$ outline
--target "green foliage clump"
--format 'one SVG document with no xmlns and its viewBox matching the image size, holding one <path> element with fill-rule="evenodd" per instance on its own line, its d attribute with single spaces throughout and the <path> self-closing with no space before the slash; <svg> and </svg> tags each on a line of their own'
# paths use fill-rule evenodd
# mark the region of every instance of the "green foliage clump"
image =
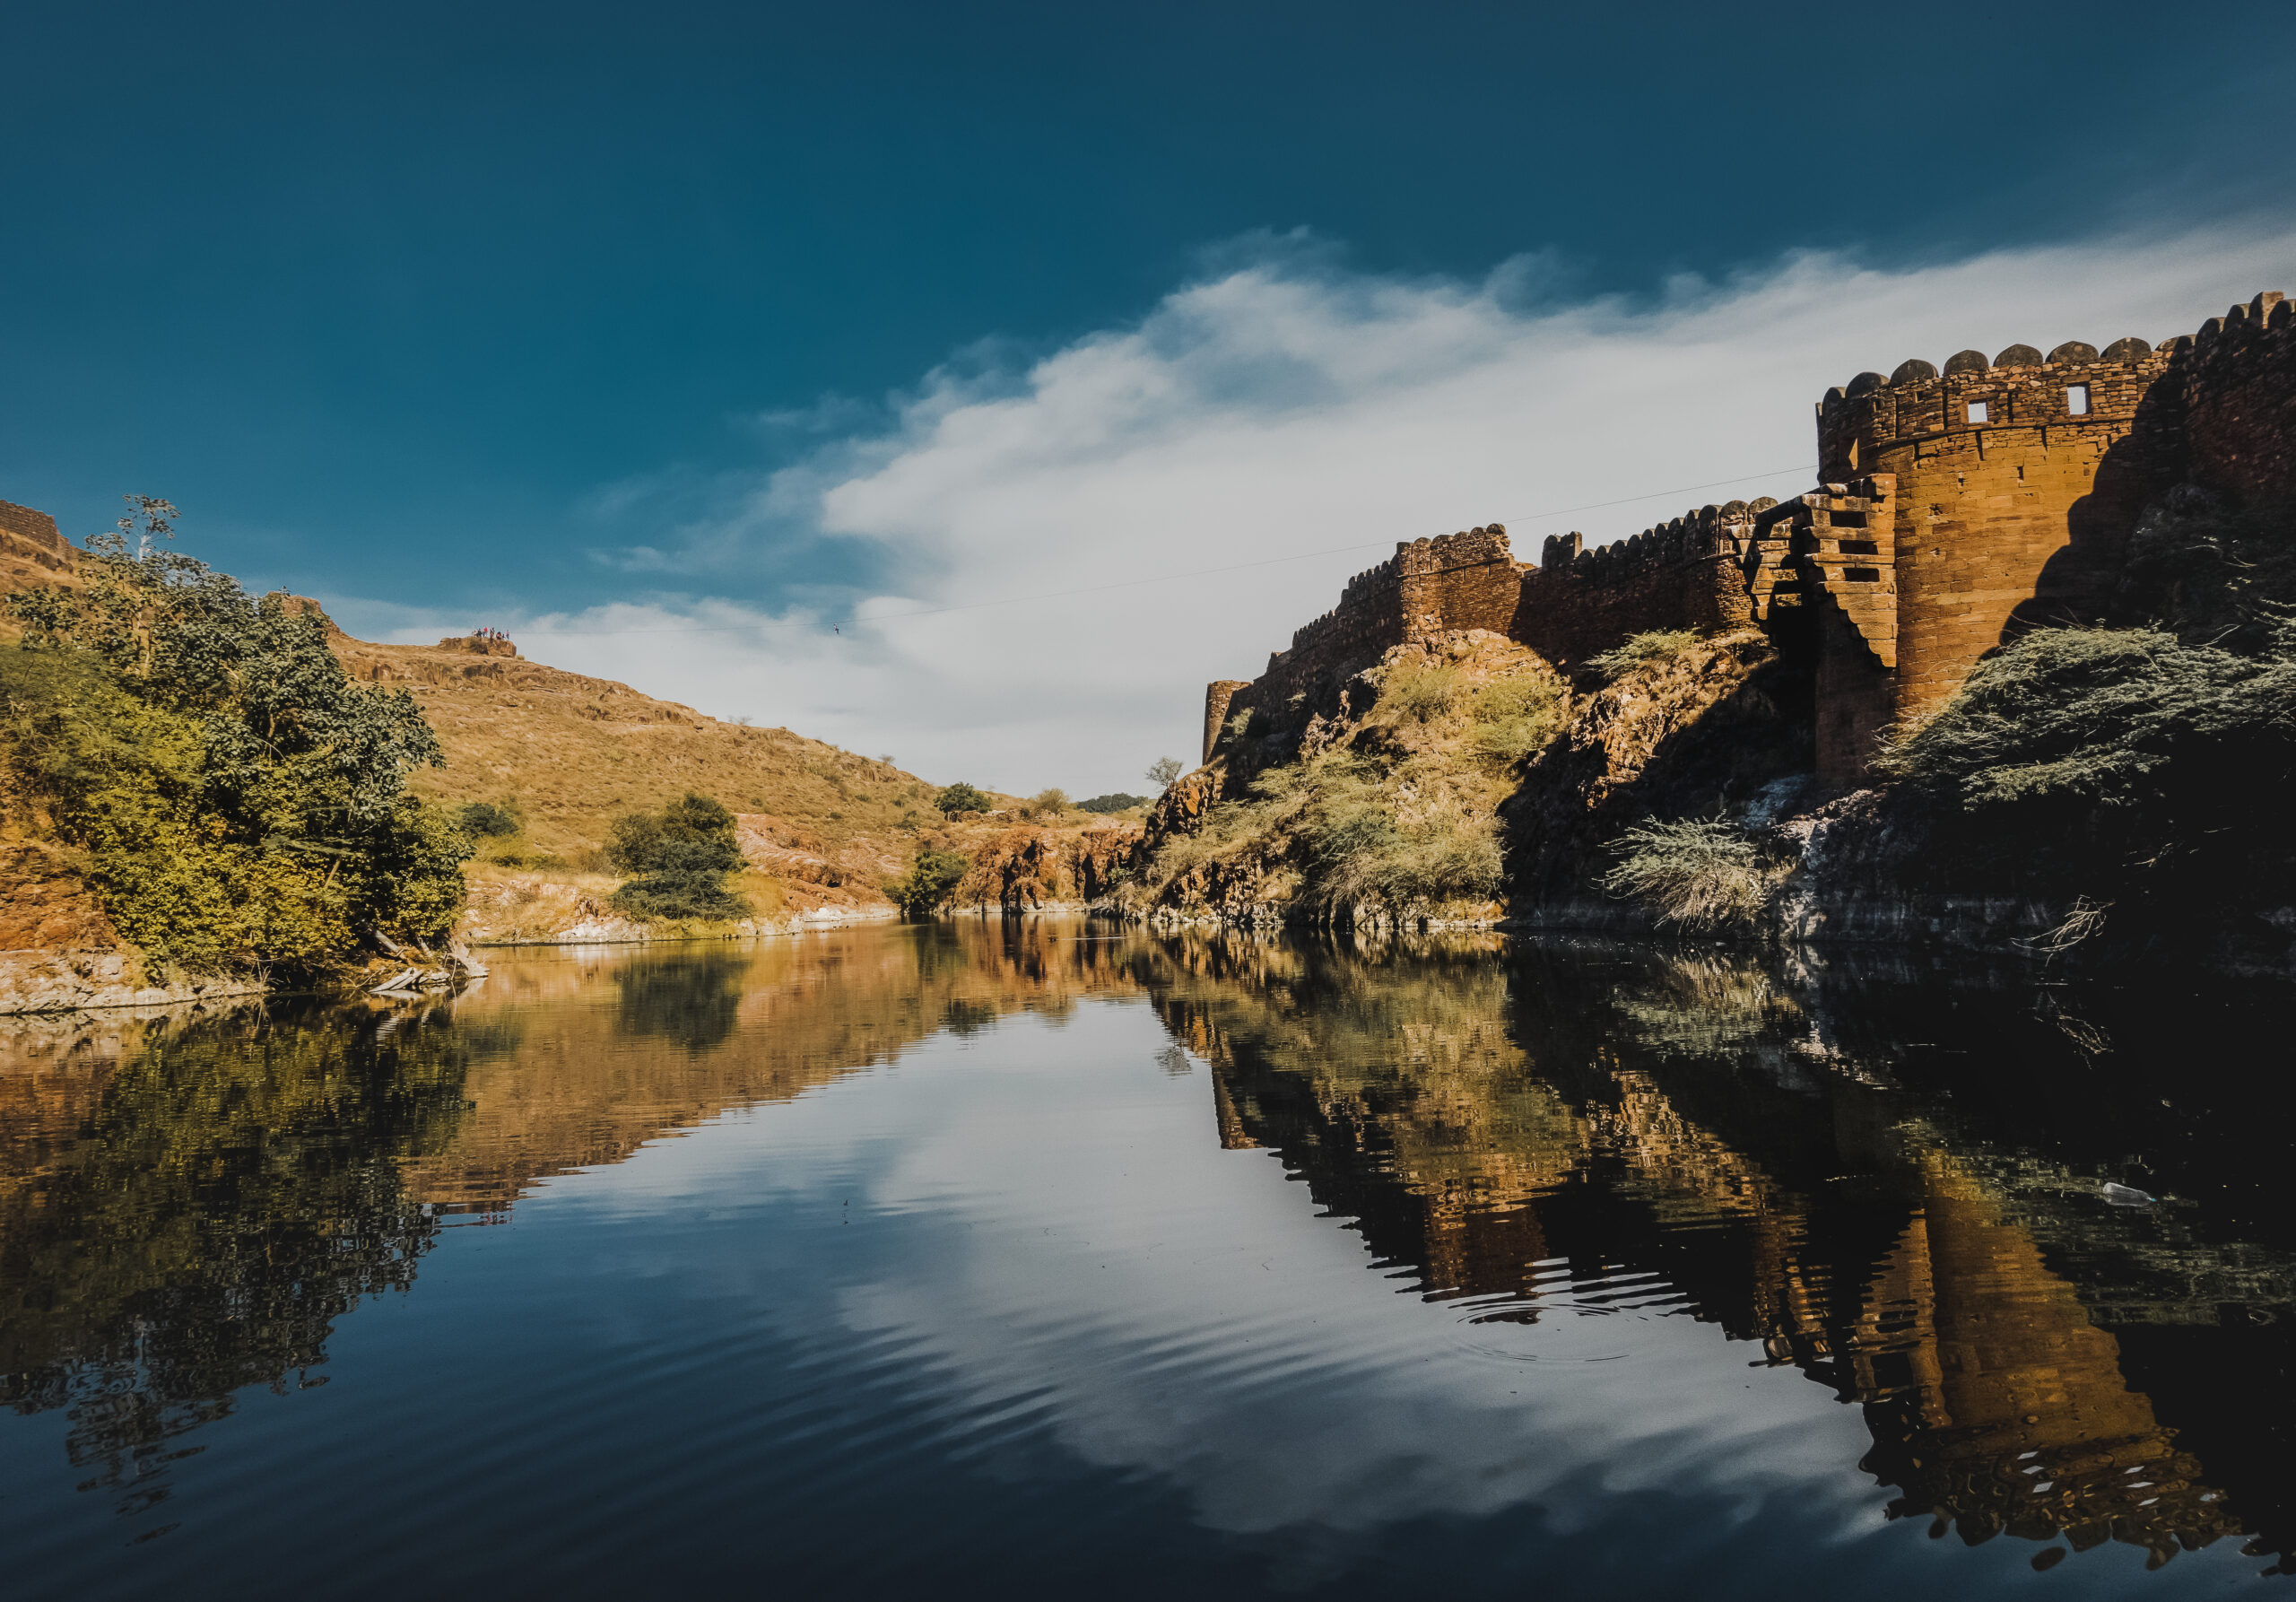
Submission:
<svg viewBox="0 0 2296 1602">
<path fill-rule="evenodd" d="M 1567 726 L 1570 716 L 1569 689 L 1560 676 L 1550 672 L 1515 674 L 1492 680 L 1474 691 L 1468 708 L 1473 725 L 1471 746 L 1480 754 L 1509 765 L 1519 763 L 1546 747 Z"/>
<path fill-rule="evenodd" d="M 1115 814 L 1146 805 L 1152 797 L 1113 792 L 1084 799 L 1074 804 L 1077 810 L 1097 814 Z"/>
<path fill-rule="evenodd" d="M 1069 810 L 1070 799 L 1065 790 L 1057 788 L 1048 788 L 1030 798 L 1018 810 L 1022 817 L 1037 820 L 1057 819 Z"/>
<path fill-rule="evenodd" d="M 1387 671 L 1379 691 L 1379 708 L 1403 722 L 1431 723 L 1448 715 L 1464 696 L 1465 688 L 1459 670 L 1448 663 L 1398 664 Z"/>
<path fill-rule="evenodd" d="M 943 788 L 935 797 L 934 805 L 946 819 L 965 814 L 980 814 L 991 810 L 990 800 L 987 796 L 969 783 L 961 781 Z"/>
<path fill-rule="evenodd" d="M 1613 649 L 1588 658 L 1587 665 L 1609 679 L 1634 668 L 1672 664 L 1695 652 L 1701 644 L 1700 637 L 1691 630 L 1646 631 L 1631 637 Z"/>
<path fill-rule="evenodd" d="M 887 886 L 887 893 L 909 919 L 929 918 L 946 903 L 970 867 L 970 859 L 961 852 L 929 849 L 920 850 L 907 875 Z"/>
<path fill-rule="evenodd" d="M 2296 779 L 2296 625 L 2271 626 L 2254 655 L 2182 641 L 2166 631 L 2065 629 L 2033 631 L 1979 665 L 1961 692 L 1933 718 L 1893 740 L 1880 755 L 1881 770 L 1899 780 L 1905 799 L 1929 808 L 1935 845 L 1919 866 L 1932 872 L 1984 873 L 2037 893 L 2180 898 L 2223 903 L 2228 897 L 2286 900 L 2292 892 L 2291 838 L 2271 798 L 2286 795 Z"/>
<path fill-rule="evenodd" d="M 1238 741 L 1263 739 L 1273 731 L 1274 726 L 1272 719 L 1262 710 L 1245 707 L 1231 713 L 1225 724 L 1226 737 Z"/>
<path fill-rule="evenodd" d="M 474 801 L 464 805 L 456 814 L 456 821 L 464 832 L 474 839 L 508 837 L 517 834 L 522 827 L 519 819 L 509 806 L 490 802 Z"/>
<path fill-rule="evenodd" d="M 1603 878 L 1604 887 L 1613 895 L 1636 901 L 1656 914 L 1659 921 L 1698 929 L 1752 924 L 1761 914 L 1778 874 L 1755 840 L 1725 819 L 1649 822 L 1627 830 L 1611 847 L 1622 858 Z"/>
<path fill-rule="evenodd" d="M 1271 876 L 1270 890 L 1296 896 L 1300 905 L 1326 918 L 1350 919 L 1367 914 L 1403 918 L 1456 901 L 1495 896 L 1504 875 L 1492 818 L 1470 806 L 1439 799 L 1413 806 L 1406 816 L 1376 762 L 1335 749 L 1260 774 L 1248 799 L 1222 805 L 1195 833 L 1174 837 L 1160 848 L 1146 880 L 1152 900 L 1199 866 L 1252 857 L 1284 862 L 1288 871 Z"/>
<path fill-rule="evenodd" d="M 613 893 L 612 905 L 630 915 L 648 919 L 724 920 L 747 916 L 751 903 L 726 888 L 725 878 L 743 866 L 733 813 L 715 799 L 690 792 L 657 813 L 631 813 L 614 818 L 604 849 L 608 865 L 627 880 Z"/>
<path fill-rule="evenodd" d="M 249 598 L 234 579 L 144 539 L 132 551 L 123 532 L 90 542 L 83 589 L 42 588 L 8 597 L 8 611 L 25 627 L 22 645 L 0 650 L 0 744 L 39 826 L 88 853 L 88 879 L 122 936 L 152 955 L 197 971 L 273 966 L 300 973 L 333 964 L 370 933 L 423 942 L 446 936 L 462 904 L 468 842 L 447 818 L 406 791 L 412 769 L 444 759 L 412 694 L 352 682 L 327 645 L 324 623 L 275 595 Z"/>
<path fill-rule="evenodd" d="M 181 1432 L 230 1414 L 232 1393 L 250 1385 L 291 1383 L 294 1371 L 324 1364 L 332 1330 L 364 1297 L 410 1284 L 441 1223 L 407 1186 L 403 1162 L 448 1150 L 465 1111 L 465 1075 L 474 1052 L 505 1043 L 502 1029 L 432 1014 L 388 1018 L 317 1011 L 291 1001 L 191 1022 L 155 1023 L 94 1086 L 68 1161 L 55 1166 L 35 1207 L 13 1212 L 9 1251 L 0 1255 L 0 1304 L 8 1307 L 9 1402 L 19 1412 L 59 1411 L 74 1462 L 105 1486 L 165 1492 L 161 1445 L 182 1457 Z M 115 1406 L 87 1407 L 90 1395 L 116 1398 Z"/>
<path fill-rule="evenodd" d="M 2196 484 L 2174 488 L 2142 517 L 2131 535 L 2124 570 L 2120 612 L 2131 621 L 2164 624 L 2189 643 L 2213 644 L 2243 655 L 2270 650 L 2275 626 L 2296 603 L 2296 508 L 2287 504 L 2234 507 Z"/>
</svg>

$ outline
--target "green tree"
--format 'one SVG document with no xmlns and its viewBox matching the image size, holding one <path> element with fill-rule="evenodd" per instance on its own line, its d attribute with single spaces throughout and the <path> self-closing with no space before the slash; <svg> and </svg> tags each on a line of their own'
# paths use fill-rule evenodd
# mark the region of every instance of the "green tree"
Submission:
<svg viewBox="0 0 2296 1602">
<path fill-rule="evenodd" d="M 7 598 L 7 610 L 25 630 L 21 647 L 0 651 L 0 744 L 19 781 L 61 839 L 89 852 L 88 878 L 122 936 L 149 953 L 200 971 L 272 965 L 309 971 L 339 961 L 368 933 L 425 941 L 445 936 L 462 904 L 466 839 L 405 788 L 414 768 L 444 762 L 436 738 L 409 692 L 356 683 L 330 649 L 323 618 L 283 595 L 250 598 L 234 579 L 154 542 L 170 535 L 174 509 L 159 500 L 132 498 L 138 509 L 116 532 L 90 541 L 81 564 L 83 588 L 29 590 Z"/>
<path fill-rule="evenodd" d="M 464 832 L 474 839 L 507 837 L 517 833 L 521 826 L 515 811 L 502 805 L 483 801 L 465 803 L 456 814 L 456 821 Z"/>
<path fill-rule="evenodd" d="M 1186 770 L 1180 760 L 1169 756 L 1162 756 L 1151 764 L 1145 775 L 1160 793 L 1178 779 Z"/>
<path fill-rule="evenodd" d="M 970 784 L 960 781 L 944 788 L 935 797 L 934 805 L 948 819 L 962 814 L 980 814 L 991 810 L 989 797 Z"/>
<path fill-rule="evenodd" d="M 961 852 L 929 849 L 920 850 L 907 875 L 887 886 L 887 892 L 910 919 L 929 918 L 946 903 L 970 867 L 969 858 Z"/>
<path fill-rule="evenodd" d="M 611 899 L 617 908 L 634 916 L 661 919 L 731 919 L 747 915 L 751 904 L 725 887 L 725 877 L 743 866 L 733 814 L 717 800 L 690 792 L 657 813 L 631 813 L 612 820 L 604 851 L 610 866 L 627 879 Z"/>
</svg>

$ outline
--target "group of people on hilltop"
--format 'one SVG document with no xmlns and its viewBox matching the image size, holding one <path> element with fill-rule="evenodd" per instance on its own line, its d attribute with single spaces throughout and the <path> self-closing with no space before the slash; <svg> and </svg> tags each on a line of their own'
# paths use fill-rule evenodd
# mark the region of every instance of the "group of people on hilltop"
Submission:
<svg viewBox="0 0 2296 1602">
<path fill-rule="evenodd" d="M 472 638 L 490 640 L 508 640 L 509 637 L 503 631 L 482 625 L 473 630 Z"/>
</svg>

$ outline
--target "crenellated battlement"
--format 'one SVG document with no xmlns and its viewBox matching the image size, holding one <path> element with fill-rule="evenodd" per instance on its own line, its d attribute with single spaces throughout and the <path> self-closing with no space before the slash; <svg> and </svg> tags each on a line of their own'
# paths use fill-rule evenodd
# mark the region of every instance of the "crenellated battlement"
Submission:
<svg viewBox="0 0 2296 1602">
<path fill-rule="evenodd" d="M 1393 557 L 1351 578 L 1336 607 L 1301 628 L 1256 683 L 1214 686 L 1218 704 L 1279 714 L 1398 643 L 1469 627 L 1501 631 L 1560 666 L 1574 666 L 1640 631 L 1687 629 L 1711 633 L 1758 624 L 1814 666 L 1820 772 L 1842 781 L 1860 778 L 1881 731 L 1952 694 L 1979 658 L 2026 627 L 2094 620 L 2109 611 L 2128 533 L 2144 507 L 2177 483 L 2197 482 L 2242 501 L 2296 501 L 2296 305 L 2269 292 L 2161 344 L 2128 335 L 2098 348 L 2081 341 L 1958 353 L 1938 366 L 1917 357 L 1828 390 L 1817 405 L 1821 483 L 1798 497 L 1706 505 L 1607 544 L 1591 546 L 1578 531 L 1544 537 L 1535 567 L 1516 564 L 1500 525 L 1398 544 Z"/>
</svg>

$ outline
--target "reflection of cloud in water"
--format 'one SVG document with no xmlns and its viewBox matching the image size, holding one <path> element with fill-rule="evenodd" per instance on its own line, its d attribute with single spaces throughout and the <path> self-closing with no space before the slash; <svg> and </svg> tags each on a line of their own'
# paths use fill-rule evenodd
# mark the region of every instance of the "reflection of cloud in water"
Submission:
<svg viewBox="0 0 2296 1602">
<path fill-rule="evenodd" d="M 1534 1325 L 1475 1325 L 1472 1304 L 1424 1302 L 1371 1270 L 1361 1238 L 1320 1216 L 1267 1155 L 1220 1150 L 1203 1077 L 1169 1078 L 1141 1047 L 1152 1019 L 1140 1008 L 1096 1008 L 1063 1038 L 1007 1026 L 990 1061 L 977 1051 L 961 1074 L 905 1073 L 898 1094 L 875 1097 L 868 1130 L 873 1211 L 931 1223 L 897 1272 L 843 1291 L 835 1304 L 854 1330 L 913 1353 L 968 1395 L 969 1417 L 1009 1409 L 1044 1418 L 1059 1441 L 1092 1463 L 1169 1476 L 1212 1527 L 1246 1533 L 1307 1524 L 1352 1531 L 1424 1516 L 1479 1516 L 1532 1502 L 1564 1528 L 1598 1517 L 1610 1498 L 1653 1491 L 1751 1511 L 1779 1491 L 1831 1504 L 1845 1523 L 1878 1505 L 1854 1466 L 1869 1443 L 1857 1415 L 1791 1374 L 1749 1367 L 1760 1354 L 1687 1318 L 1561 1317 Z M 829 1127 L 835 1095 L 776 1113 L 796 1151 L 777 1153 L 778 1182 L 800 1188 L 859 1166 Z M 1080 1054 L 1115 1066 L 1088 1075 L 1065 1066 Z"/>
</svg>

